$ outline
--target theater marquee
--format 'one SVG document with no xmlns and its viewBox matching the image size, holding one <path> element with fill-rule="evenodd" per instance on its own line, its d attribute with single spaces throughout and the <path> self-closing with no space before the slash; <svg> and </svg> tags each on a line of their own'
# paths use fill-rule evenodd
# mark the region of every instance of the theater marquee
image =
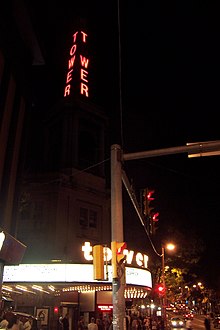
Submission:
<svg viewBox="0 0 220 330">
<path fill-rule="evenodd" d="M 55 283 L 59 282 L 66 283 L 74 282 L 93 283 L 101 283 L 93 279 L 93 265 L 87 264 L 21 264 L 17 266 L 5 266 L 4 269 L 3 282 L 6 283 L 12 282 L 16 283 L 23 282 Z M 150 271 L 143 269 L 131 267 L 126 267 L 126 284 L 145 286 L 151 288 L 152 288 L 152 280 Z M 112 275 L 111 266 L 109 266 L 109 279 L 104 283 L 108 283 L 112 282 Z"/>
</svg>

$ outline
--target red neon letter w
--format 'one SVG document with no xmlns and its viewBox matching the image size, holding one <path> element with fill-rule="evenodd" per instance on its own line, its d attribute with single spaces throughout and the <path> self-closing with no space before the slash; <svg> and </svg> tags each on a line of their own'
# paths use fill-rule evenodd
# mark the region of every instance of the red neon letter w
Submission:
<svg viewBox="0 0 220 330">
<path fill-rule="evenodd" d="M 87 68 L 89 63 L 89 60 L 84 57 L 83 58 L 81 54 L 80 56 L 80 59 L 82 67 L 83 67 Z"/>
</svg>

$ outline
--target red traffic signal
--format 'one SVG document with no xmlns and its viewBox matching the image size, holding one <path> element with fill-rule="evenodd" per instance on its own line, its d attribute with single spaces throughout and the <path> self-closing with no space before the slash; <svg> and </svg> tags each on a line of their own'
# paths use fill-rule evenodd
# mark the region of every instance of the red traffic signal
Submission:
<svg viewBox="0 0 220 330">
<path fill-rule="evenodd" d="M 156 198 L 152 197 L 153 193 L 154 195 L 154 190 L 149 190 L 147 187 L 143 192 L 143 196 L 144 214 L 145 215 L 149 217 L 150 216 L 152 211 L 155 208 L 150 206 L 152 201 Z"/>
<path fill-rule="evenodd" d="M 162 283 L 160 283 L 156 285 L 155 290 L 155 291 L 158 295 L 163 296 L 165 294 L 166 288 Z"/>
<path fill-rule="evenodd" d="M 159 221 L 158 216 L 159 218 L 159 212 L 155 213 L 154 213 L 152 217 L 153 222 L 158 222 Z"/>
<path fill-rule="evenodd" d="M 146 197 L 148 201 L 151 201 L 155 199 L 155 198 L 151 196 L 153 195 L 155 191 L 153 190 L 148 190 L 147 188 L 147 192 Z"/>
</svg>

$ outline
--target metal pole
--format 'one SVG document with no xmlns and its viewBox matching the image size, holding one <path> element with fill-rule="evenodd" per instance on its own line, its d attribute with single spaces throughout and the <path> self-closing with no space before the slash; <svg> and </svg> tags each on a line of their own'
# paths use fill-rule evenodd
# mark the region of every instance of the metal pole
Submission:
<svg viewBox="0 0 220 330">
<path fill-rule="evenodd" d="M 220 153 L 220 141 L 209 141 L 207 142 L 201 142 L 185 145 L 187 146 L 182 146 L 166 148 L 153 150 L 138 152 L 126 154 L 123 155 L 123 160 L 130 160 L 146 158 L 162 156 L 169 155 L 184 153 L 188 153 L 189 156 L 193 154 L 199 156 L 219 155 Z"/>
<path fill-rule="evenodd" d="M 3 281 L 4 265 L 4 261 L 2 260 L 0 260 L 0 309 L 1 311 L 3 307 L 2 292 L 2 285 Z"/>
<path fill-rule="evenodd" d="M 162 301 L 162 306 L 163 314 L 164 324 L 166 327 L 166 295 L 165 278 L 165 249 L 163 245 L 162 247 L 162 255 L 161 253 L 162 259 L 162 281 L 164 289 L 165 289 Z"/>
<path fill-rule="evenodd" d="M 122 200 L 122 175 L 121 162 L 122 152 L 120 146 L 115 144 L 111 146 L 111 231 L 112 241 L 120 242 L 124 242 L 123 227 L 123 223 Z M 113 307 L 113 330 L 120 330 L 124 329 L 125 319 L 125 300 L 124 296 L 125 282 L 125 266 L 123 262 L 120 267 L 120 276 L 116 279 L 112 279 L 112 285 Z"/>
<path fill-rule="evenodd" d="M 165 261 L 164 252 L 165 250 L 163 246 L 162 247 L 162 255 L 161 253 L 162 257 L 162 281 L 164 288 L 165 286 L 165 266 L 164 265 Z"/>
</svg>

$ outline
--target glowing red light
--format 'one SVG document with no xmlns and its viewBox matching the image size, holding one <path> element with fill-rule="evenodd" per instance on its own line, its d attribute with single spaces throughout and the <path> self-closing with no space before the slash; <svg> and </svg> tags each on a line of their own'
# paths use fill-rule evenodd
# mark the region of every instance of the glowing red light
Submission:
<svg viewBox="0 0 220 330">
<path fill-rule="evenodd" d="M 127 244 L 125 243 L 117 249 L 116 254 L 123 254 L 123 250 L 127 248 Z"/>
<path fill-rule="evenodd" d="M 149 191 L 147 195 L 147 199 L 150 201 L 154 200 L 155 198 L 151 196 L 154 194 L 154 190 L 150 190 L 152 191 Z"/>
<path fill-rule="evenodd" d="M 154 214 L 152 218 L 154 222 L 155 222 L 159 221 L 158 216 L 159 216 L 159 212 L 158 212 Z"/>
<path fill-rule="evenodd" d="M 157 284 L 155 288 L 155 291 L 160 295 L 164 295 L 166 291 L 166 287 L 162 284 Z"/>
</svg>

